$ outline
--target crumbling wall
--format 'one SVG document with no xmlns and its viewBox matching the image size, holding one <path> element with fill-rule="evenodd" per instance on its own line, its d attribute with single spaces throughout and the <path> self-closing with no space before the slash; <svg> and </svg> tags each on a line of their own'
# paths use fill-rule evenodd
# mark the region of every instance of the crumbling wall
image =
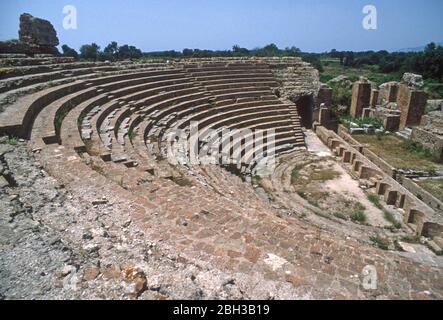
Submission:
<svg viewBox="0 0 443 320">
<path fill-rule="evenodd" d="M 412 131 L 411 140 L 421 143 L 424 147 L 428 149 L 432 152 L 436 154 L 439 159 L 443 160 L 443 136 L 435 134 L 422 128 L 418 127 L 414 127 Z"/>
<path fill-rule="evenodd" d="M 19 53 L 32 55 L 35 54 L 59 54 L 58 49 L 55 47 L 59 45 L 59 40 L 56 32 L 52 24 L 46 20 L 34 17 L 27 13 L 25 13 L 20 16 L 19 40 L 3 41 L 0 42 L 0 53 Z"/>
<path fill-rule="evenodd" d="M 319 72 L 308 63 L 302 61 L 300 58 L 295 57 L 291 59 L 292 64 L 274 66 L 270 65 L 272 71 L 280 86 L 278 89 L 278 95 L 283 99 L 289 100 L 298 106 L 298 110 L 299 114 L 302 118 L 303 125 L 309 128 L 312 126 L 312 122 L 318 118 L 319 105 L 318 98 L 321 85 L 319 78 Z M 327 102 L 329 93 L 326 89 L 322 93 L 321 100 Z"/>
<path fill-rule="evenodd" d="M 397 103 L 398 107 L 401 112 L 400 124 L 400 128 L 404 128 L 408 126 L 415 126 L 420 124 L 421 118 L 424 114 L 427 100 L 427 94 L 422 90 L 417 90 L 410 87 L 406 84 L 402 83 L 399 88 L 397 99 Z"/>
<path fill-rule="evenodd" d="M 355 82 L 352 89 L 352 95 L 351 108 L 350 113 L 353 118 L 357 118 L 361 117 L 363 113 L 363 109 L 370 107 L 371 91 L 371 83 L 366 80 L 360 80 Z"/>
<path fill-rule="evenodd" d="M 404 177 L 402 179 L 402 185 L 418 197 L 425 203 L 431 207 L 435 210 L 439 211 L 443 211 L 443 202 L 425 190 L 411 179 Z"/>
</svg>

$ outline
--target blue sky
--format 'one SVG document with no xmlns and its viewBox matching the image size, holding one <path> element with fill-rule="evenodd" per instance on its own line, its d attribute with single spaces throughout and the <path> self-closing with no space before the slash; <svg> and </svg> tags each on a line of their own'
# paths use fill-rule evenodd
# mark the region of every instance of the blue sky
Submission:
<svg viewBox="0 0 443 320">
<path fill-rule="evenodd" d="M 0 0 L 0 40 L 17 38 L 19 14 L 26 12 L 51 21 L 56 29 L 61 43 L 78 49 L 82 44 L 95 42 L 102 46 L 112 41 L 134 45 L 145 51 L 165 50 L 189 48 L 214 49 L 229 49 L 236 43 L 248 49 L 274 42 L 280 47 L 295 46 L 305 51 L 318 52 L 327 51 L 333 48 L 340 50 L 392 50 L 420 46 L 432 41 L 443 42 L 443 1 L 438 0 L 267 0 L 77 0 Z M 378 14 L 378 30 L 366 30 L 362 27 L 363 7 L 368 4 L 376 6 Z M 78 30 L 64 30 L 62 23 L 64 17 L 62 10 L 65 5 L 74 5 L 78 11 Z"/>
</svg>

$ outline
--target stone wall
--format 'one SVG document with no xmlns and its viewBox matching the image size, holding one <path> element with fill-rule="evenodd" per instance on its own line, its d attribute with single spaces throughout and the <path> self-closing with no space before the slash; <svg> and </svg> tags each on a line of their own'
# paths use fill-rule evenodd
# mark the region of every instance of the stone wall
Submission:
<svg viewBox="0 0 443 320">
<path fill-rule="evenodd" d="M 319 98 L 319 92 L 322 85 L 320 83 L 318 70 L 314 68 L 308 63 L 304 62 L 299 58 L 293 58 L 293 63 L 290 65 L 276 65 L 270 64 L 270 67 L 275 77 L 280 84 L 278 91 L 278 95 L 284 100 L 288 100 L 297 105 L 297 109 L 302 123 L 306 128 L 310 128 L 319 115 L 319 104 L 318 99 L 328 104 L 329 96 L 333 94 L 325 87 L 321 92 L 321 97 Z"/>
<path fill-rule="evenodd" d="M 388 82 L 381 85 L 380 84 L 379 90 L 378 105 L 382 105 L 386 103 L 396 102 L 397 98 L 398 90 L 399 83 L 398 85 L 398 82 Z"/>
<path fill-rule="evenodd" d="M 425 203 L 437 211 L 443 212 L 443 202 L 425 190 L 411 179 L 404 177 L 402 179 L 402 185 L 418 197 Z"/>
<path fill-rule="evenodd" d="M 329 108 L 332 106 L 332 88 L 328 87 L 330 86 L 322 85 L 319 90 L 317 100 L 317 106 L 319 109 L 323 103 L 324 105 L 324 107 Z"/>
<path fill-rule="evenodd" d="M 377 104 L 378 104 L 379 94 L 379 90 L 374 89 L 371 91 L 370 106 L 372 108 L 376 108 Z"/>
<path fill-rule="evenodd" d="M 416 126 L 420 124 L 421 118 L 424 114 L 426 106 L 427 100 L 427 94 L 422 90 L 418 90 L 408 87 L 408 85 L 401 83 L 399 89 L 397 99 L 397 103 L 398 107 L 401 112 L 400 124 L 400 128 L 402 129 L 408 126 Z"/>
<path fill-rule="evenodd" d="M 358 118 L 362 116 L 363 110 L 364 108 L 368 108 L 370 106 L 371 92 L 371 83 L 366 81 L 361 81 L 361 80 L 354 83 L 352 91 L 351 111 L 351 117 Z"/>
<path fill-rule="evenodd" d="M 380 157 L 353 138 L 347 131 L 345 127 L 341 125 L 339 128 L 338 135 L 342 138 L 349 143 L 361 153 L 378 167 L 386 174 L 395 179 L 396 175 L 396 169 Z"/>
<path fill-rule="evenodd" d="M 426 148 L 430 150 L 436 154 L 439 158 L 439 159 L 443 160 L 443 136 L 437 135 L 422 128 L 418 127 L 414 127 L 412 131 L 411 139 L 422 144 Z"/>
<path fill-rule="evenodd" d="M 436 250 L 442 250 L 443 244 L 439 241 L 443 236 L 443 217 L 437 213 L 430 207 L 419 199 L 412 193 L 391 177 L 387 175 L 364 155 L 350 145 L 336 133 L 321 126 L 315 126 L 316 133 L 323 142 L 331 149 L 335 156 L 340 157 L 344 163 L 350 166 L 351 174 L 360 179 L 364 179 L 374 181 L 375 194 L 382 196 L 385 202 L 395 206 L 404 210 L 404 221 L 409 227 L 420 235 L 431 238 L 431 242 L 430 247 Z"/>
</svg>

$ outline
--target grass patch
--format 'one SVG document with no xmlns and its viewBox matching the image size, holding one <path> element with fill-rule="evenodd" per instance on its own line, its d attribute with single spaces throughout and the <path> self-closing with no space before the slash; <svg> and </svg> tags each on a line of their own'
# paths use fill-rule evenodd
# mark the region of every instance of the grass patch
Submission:
<svg viewBox="0 0 443 320">
<path fill-rule="evenodd" d="M 354 204 L 353 211 L 350 216 L 351 220 L 356 223 L 363 224 L 365 224 L 367 221 L 367 217 L 364 211 L 365 211 L 366 208 L 360 203 L 358 203 L 358 202 Z"/>
<path fill-rule="evenodd" d="M 384 216 L 385 219 L 392 224 L 392 226 L 396 229 L 400 229 L 402 228 L 402 224 L 398 221 L 395 218 L 392 213 L 386 210 L 383 210 Z"/>
<path fill-rule="evenodd" d="M 388 250 L 389 248 L 389 244 L 383 239 L 377 235 L 378 236 L 372 236 L 370 237 L 370 241 L 377 247 L 383 250 Z"/>
<path fill-rule="evenodd" d="M 372 194 L 371 194 L 367 196 L 368 200 L 372 203 L 373 203 L 375 207 L 381 210 L 383 209 L 383 207 L 381 203 L 380 202 L 380 197 L 376 195 Z"/>
<path fill-rule="evenodd" d="M 307 199 L 307 195 L 306 194 L 304 191 L 299 190 L 298 192 L 297 190 L 297 193 L 301 198 L 306 199 Z"/>
<path fill-rule="evenodd" d="M 402 147 L 406 150 L 412 153 L 414 153 L 421 157 L 427 158 L 434 162 L 438 163 L 442 162 L 436 154 L 430 150 L 425 148 L 421 143 L 410 140 L 407 140 L 403 142 Z"/>
<path fill-rule="evenodd" d="M 18 145 L 19 141 L 19 139 L 15 137 L 9 137 L 5 142 L 5 144 L 12 145 L 10 146 L 14 146 Z"/>
<path fill-rule="evenodd" d="M 149 179 L 145 178 L 141 178 L 137 180 L 137 185 L 143 185 L 153 182 Z"/>
<path fill-rule="evenodd" d="M 324 181 L 333 180 L 339 177 L 340 177 L 341 174 L 339 172 L 329 169 L 322 169 L 319 171 L 314 171 L 311 176 L 311 179 L 317 181 Z"/>
<path fill-rule="evenodd" d="M 258 175 L 254 175 L 251 180 L 252 180 L 252 184 L 256 185 L 260 185 L 262 180 L 262 178 Z"/>
<path fill-rule="evenodd" d="M 443 97 L 443 83 L 436 83 L 429 81 L 425 81 L 425 86 L 424 90 L 426 91 L 428 95 L 428 99 L 442 99 Z"/>
<path fill-rule="evenodd" d="M 188 179 L 184 177 L 173 177 L 169 179 L 181 187 L 188 187 L 193 185 L 191 181 Z"/>
<path fill-rule="evenodd" d="M 343 220 L 348 220 L 348 218 L 343 213 L 337 212 L 333 214 L 335 217 Z"/>
<path fill-rule="evenodd" d="M 332 84 L 331 82 L 330 86 L 332 90 L 332 100 L 334 104 L 335 105 L 339 105 L 350 106 L 351 104 L 352 97 L 352 93 L 351 89 L 345 87 L 337 84 Z M 325 83 L 335 77 L 332 77 L 326 81 L 322 80 L 321 81 Z"/>
<path fill-rule="evenodd" d="M 417 183 L 424 189 L 439 199 L 443 199 L 443 179 L 429 179 L 425 180 L 422 180 Z"/>
<path fill-rule="evenodd" d="M 365 223 L 367 219 L 366 214 L 364 212 L 360 211 L 355 211 L 357 212 L 353 212 L 350 217 L 353 222 L 361 223 Z"/>
<path fill-rule="evenodd" d="M 357 210 L 353 212 L 350 217 L 353 222 L 362 224 L 366 223 L 367 219 L 367 215 L 363 212 L 365 211 Z"/>
<path fill-rule="evenodd" d="M 411 169 L 431 171 L 443 167 L 437 163 L 433 157 L 428 157 L 423 153 L 414 151 L 415 148 L 404 142 L 407 141 L 394 134 L 385 134 L 381 140 L 374 135 L 360 134 L 356 134 L 352 136 L 362 144 L 367 146 L 369 150 L 370 150 L 390 164 L 392 166 L 398 169 Z"/>
<path fill-rule="evenodd" d="M 299 176 L 299 170 L 300 169 L 294 168 L 291 173 L 291 184 L 297 184 Z"/>
<path fill-rule="evenodd" d="M 413 235 L 404 236 L 401 240 L 401 241 L 408 243 L 416 244 L 420 244 L 421 242 L 421 236 L 417 234 Z"/>
<path fill-rule="evenodd" d="M 326 82 L 340 75 L 344 75 L 348 77 L 353 82 L 358 80 L 360 76 L 364 76 L 377 85 L 387 82 L 392 81 L 399 81 L 402 75 L 400 72 L 386 73 L 378 72 L 378 65 L 362 65 L 359 67 L 345 67 L 339 63 L 341 61 L 334 61 L 329 58 L 325 60 L 321 59 L 323 66 L 324 71 L 320 73 L 320 78 L 322 82 Z"/>
<path fill-rule="evenodd" d="M 0 75 L 6 75 L 13 72 L 15 70 L 12 68 L 0 68 Z"/>
<path fill-rule="evenodd" d="M 105 171 L 104 168 L 96 164 L 92 163 L 91 165 L 91 169 L 102 175 L 105 175 Z"/>
<path fill-rule="evenodd" d="M 137 134 L 135 131 L 130 131 L 132 132 L 129 132 L 128 136 L 130 141 L 133 142 L 134 139 L 136 138 Z"/>
<path fill-rule="evenodd" d="M 360 203 L 359 204 L 358 202 L 354 204 L 354 210 L 359 211 L 363 211 L 363 213 L 366 209 L 366 207 Z"/>
</svg>

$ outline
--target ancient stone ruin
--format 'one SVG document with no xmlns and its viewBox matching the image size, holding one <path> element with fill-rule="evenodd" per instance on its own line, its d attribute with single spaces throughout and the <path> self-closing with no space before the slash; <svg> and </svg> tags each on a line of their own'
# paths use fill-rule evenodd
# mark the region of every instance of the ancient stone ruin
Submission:
<svg viewBox="0 0 443 320">
<path fill-rule="evenodd" d="M 59 43 L 56 32 L 52 24 L 46 20 L 34 17 L 27 13 L 25 13 L 20 16 L 19 40 L 0 41 L 0 53 L 23 54 L 59 54 L 57 47 Z"/>
<path fill-rule="evenodd" d="M 439 212 L 421 200 L 361 152 L 362 148 L 345 135 L 328 129 L 332 90 L 320 83 L 317 70 L 299 58 L 212 58 L 114 62 L 77 62 L 70 58 L 2 54 L 1 62 L 5 69 L 0 80 L 0 170 L 0 197 L 2 238 L 0 292 L 3 298 L 110 299 L 419 299 L 443 299 L 443 262 L 438 255 L 443 248 L 443 219 Z M 46 49 L 58 43 L 51 27 L 24 15 L 20 40 Z M 375 114 L 374 101 L 382 99 L 393 100 L 391 89 L 380 88 L 379 98 L 365 80 L 354 85 L 352 109 L 353 115 L 362 116 L 367 108 Z M 401 95 L 399 111 L 416 115 L 421 112 L 421 91 L 404 84 L 398 87 Z M 376 288 L 364 286 L 367 266 L 375 268 L 378 280 Z M 410 124 L 412 117 L 395 114 L 401 124 Z M 390 109 L 375 103 L 385 118 L 391 116 Z M 383 218 L 388 211 L 390 222 Z"/>
</svg>

